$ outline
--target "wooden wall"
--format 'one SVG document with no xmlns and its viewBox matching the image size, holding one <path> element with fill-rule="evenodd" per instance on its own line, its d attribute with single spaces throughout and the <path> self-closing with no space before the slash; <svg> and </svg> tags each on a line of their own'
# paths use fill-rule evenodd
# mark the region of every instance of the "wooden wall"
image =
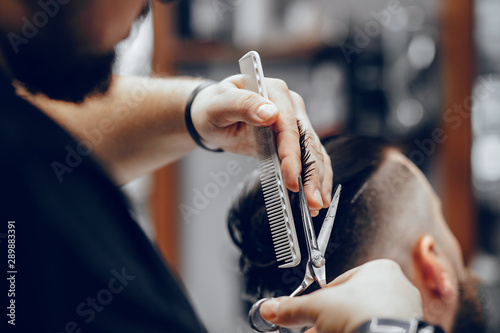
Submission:
<svg viewBox="0 0 500 333">
<path fill-rule="evenodd" d="M 476 226 L 471 181 L 471 168 L 470 157 L 472 136 L 471 132 L 470 103 L 475 72 L 475 66 L 473 34 L 473 0 L 444 0 L 442 27 L 443 75 L 444 95 L 443 112 L 454 112 L 461 117 L 461 123 L 458 127 L 456 122 L 443 121 L 442 125 L 448 139 L 441 145 L 440 167 L 443 210 L 452 231 L 456 235 L 463 250 L 466 261 L 470 258 L 475 248 L 476 236 Z"/>
<path fill-rule="evenodd" d="M 178 205 L 178 194 L 180 190 L 178 182 L 178 164 L 171 164 L 157 171 L 154 176 L 153 209 L 153 216 L 156 234 L 157 243 L 162 253 L 172 269 L 178 274 L 179 262 L 178 250 L 179 246 Z M 153 13 L 154 27 L 154 39 L 153 72 L 157 75 L 173 75 L 175 72 L 174 60 L 175 56 L 174 9 L 173 5 L 165 5 L 158 2 L 154 3 Z"/>
</svg>

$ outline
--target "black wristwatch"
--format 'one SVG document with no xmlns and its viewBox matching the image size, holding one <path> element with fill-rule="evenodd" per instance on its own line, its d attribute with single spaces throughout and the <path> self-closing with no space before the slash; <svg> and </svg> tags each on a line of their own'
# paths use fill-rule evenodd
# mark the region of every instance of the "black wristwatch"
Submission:
<svg viewBox="0 0 500 333">
<path fill-rule="evenodd" d="M 432 325 L 418 319 L 406 320 L 383 319 L 373 318 L 360 326 L 354 333 L 444 333 L 441 327 Z"/>
</svg>

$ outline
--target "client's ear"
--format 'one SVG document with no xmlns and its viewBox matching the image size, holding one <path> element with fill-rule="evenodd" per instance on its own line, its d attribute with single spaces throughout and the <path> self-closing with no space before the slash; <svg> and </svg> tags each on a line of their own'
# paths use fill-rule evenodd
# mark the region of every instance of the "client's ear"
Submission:
<svg viewBox="0 0 500 333">
<path fill-rule="evenodd" d="M 444 298 L 448 297 L 454 293 L 454 289 L 450 274 L 445 270 L 442 264 L 442 260 L 435 251 L 435 241 L 433 237 L 429 235 L 423 235 L 416 243 L 413 250 L 413 263 L 416 270 L 415 274 L 415 278 L 419 280 L 418 283 L 424 290 L 420 290 L 423 297 L 436 298 Z"/>
<path fill-rule="evenodd" d="M 430 323 L 439 325 L 447 332 L 451 331 L 458 306 L 458 285 L 449 269 L 446 258 L 442 257 L 436 250 L 435 241 L 433 237 L 429 235 L 424 235 L 415 244 L 412 255 L 413 281 L 414 285 L 418 288 L 422 297 L 422 303 L 424 319 Z"/>
</svg>

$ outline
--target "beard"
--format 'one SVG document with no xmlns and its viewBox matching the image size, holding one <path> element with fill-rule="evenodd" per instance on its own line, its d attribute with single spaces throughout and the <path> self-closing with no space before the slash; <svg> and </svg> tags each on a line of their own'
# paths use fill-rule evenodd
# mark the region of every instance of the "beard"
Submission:
<svg viewBox="0 0 500 333">
<path fill-rule="evenodd" d="M 39 29 L 33 38 L 27 39 L 26 43 L 20 43 L 16 48 L 7 34 L 3 32 L 0 35 L 0 45 L 13 78 L 18 81 L 27 91 L 33 94 L 41 93 L 52 99 L 60 100 L 78 103 L 83 101 L 87 96 L 103 94 L 109 89 L 112 75 L 112 68 L 115 58 L 115 50 L 102 54 L 94 54 L 82 52 L 65 19 L 65 15 L 61 12 L 58 16 L 51 18 L 47 24 Z M 22 34 L 17 35 L 24 39 Z"/>
<path fill-rule="evenodd" d="M 487 331 L 485 314 L 483 305 L 485 296 L 480 293 L 484 291 L 484 286 L 482 286 L 481 281 L 469 270 L 467 270 L 467 278 L 463 281 L 459 282 L 459 308 L 456 314 L 454 323 L 452 333 L 486 333 Z"/>
</svg>

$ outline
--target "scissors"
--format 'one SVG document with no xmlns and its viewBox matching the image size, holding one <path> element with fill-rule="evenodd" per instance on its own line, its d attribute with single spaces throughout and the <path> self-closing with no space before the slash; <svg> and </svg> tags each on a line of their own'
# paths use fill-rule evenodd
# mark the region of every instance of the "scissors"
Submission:
<svg viewBox="0 0 500 333">
<path fill-rule="evenodd" d="M 333 197 L 322 225 L 318 238 L 316 237 L 312 220 L 307 203 L 301 177 L 298 177 L 299 189 L 299 202 L 307 246 L 308 252 L 308 259 L 304 279 L 294 292 L 289 296 L 292 297 L 299 295 L 309 287 L 315 280 L 322 288 L 326 287 L 326 267 L 325 269 L 326 259 L 324 257 L 334 223 L 339 202 L 342 185 L 339 184 L 335 189 Z M 249 320 L 252 328 L 260 332 L 269 332 L 278 330 L 279 327 L 264 320 L 260 315 L 260 305 L 268 298 L 263 298 L 253 305 L 249 313 Z"/>
</svg>

